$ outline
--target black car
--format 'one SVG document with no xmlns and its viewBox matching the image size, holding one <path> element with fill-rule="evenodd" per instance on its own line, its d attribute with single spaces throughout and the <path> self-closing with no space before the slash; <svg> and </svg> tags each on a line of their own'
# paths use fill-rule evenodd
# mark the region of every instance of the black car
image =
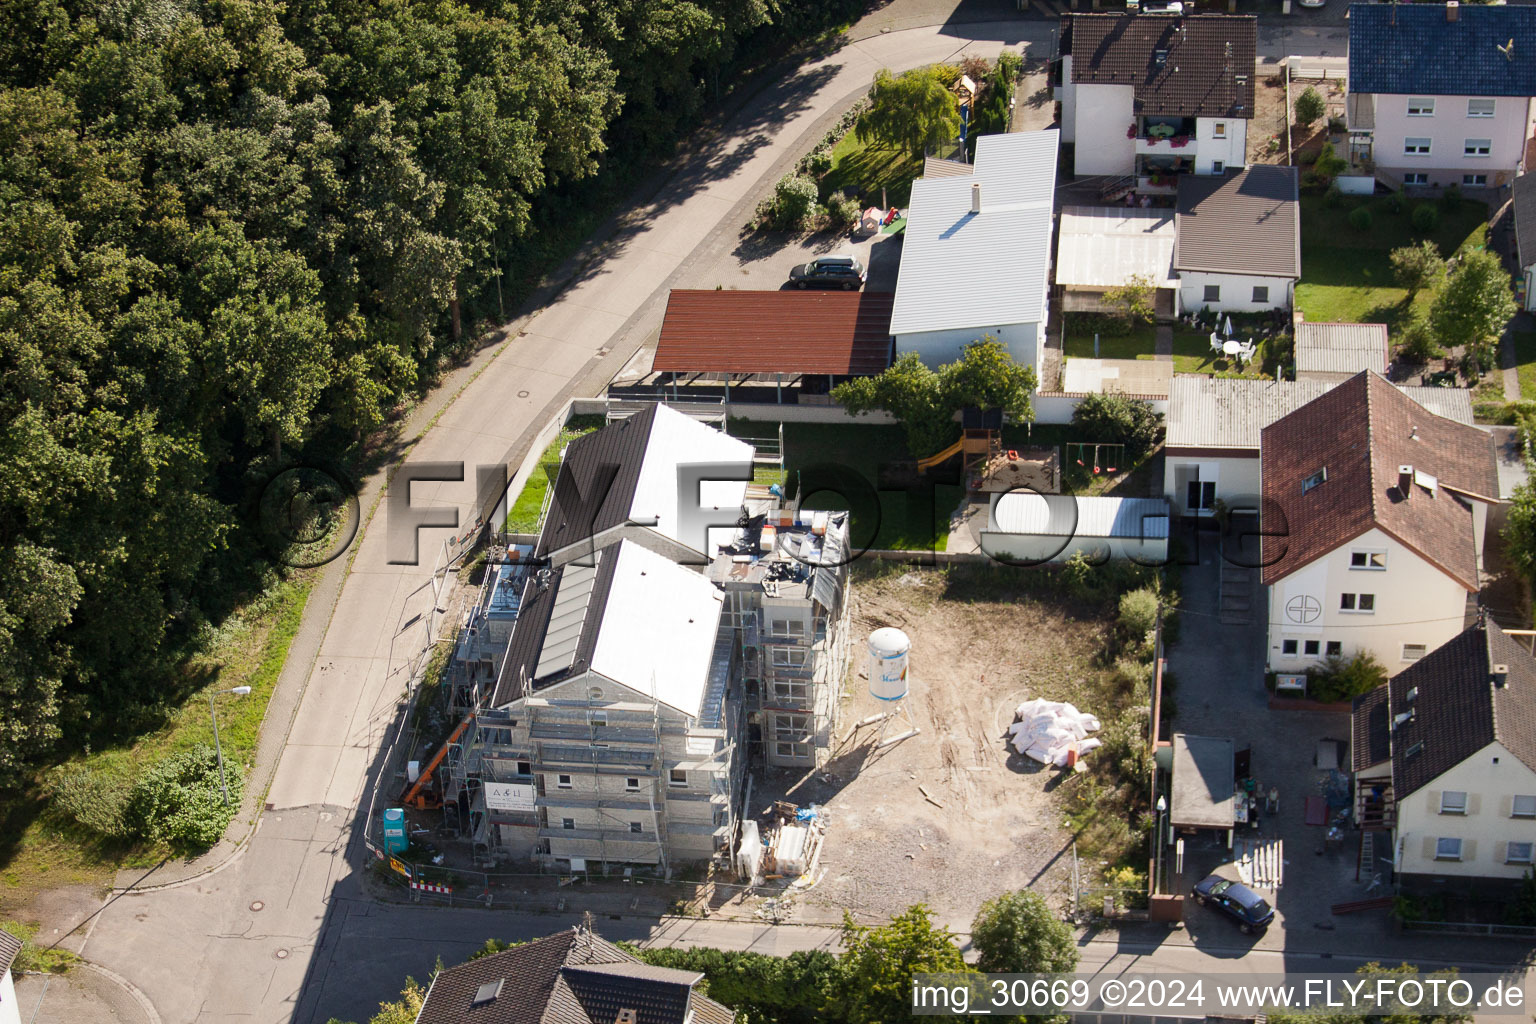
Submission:
<svg viewBox="0 0 1536 1024">
<path fill-rule="evenodd" d="M 801 289 L 812 287 L 838 288 L 854 290 L 862 286 L 867 276 L 863 265 L 853 256 L 828 256 L 819 258 L 793 268 L 790 273 L 790 283 Z"/>
<path fill-rule="evenodd" d="M 1192 894 L 1199 904 L 1214 906 L 1236 920 L 1244 934 L 1264 930 L 1274 918 L 1274 910 L 1263 898 L 1243 884 L 1213 874 L 1208 876 L 1193 887 Z"/>
</svg>

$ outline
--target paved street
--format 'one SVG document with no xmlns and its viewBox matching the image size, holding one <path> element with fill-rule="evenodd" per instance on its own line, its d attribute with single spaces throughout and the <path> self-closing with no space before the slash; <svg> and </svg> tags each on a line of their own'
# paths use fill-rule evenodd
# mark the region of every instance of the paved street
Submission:
<svg viewBox="0 0 1536 1024">
<path fill-rule="evenodd" d="M 350 573 L 337 561 L 317 589 L 268 720 L 263 757 L 276 767 L 258 829 L 243 852 L 216 872 L 175 887 L 125 897 L 110 905 L 89 927 L 85 955 L 137 984 L 167 1022 L 302 1022 L 365 1018 L 376 1002 L 395 991 L 406 972 L 423 976 L 439 955 L 451 963 L 492 934 L 523 938 L 558 927 L 558 919 L 496 911 L 381 906 L 363 898 L 352 872 L 357 809 L 406 683 L 404 671 L 434 613 L 427 584 L 432 556 L 448 531 L 421 531 L 421 566 L 390 565 L 385 542 L 387 515 L 381 510 L 356 543 Z M 991 56 L 1006 46 L 1048 56 L 1055 23 L 1033 18 L 876 32 L 758 92 L 718 137 L 696 149 L 654 198 L 623 217 L 615 234 L 560 295 L 516 325 L 508 342 L 455 372 L 407 431 L 423 431 L 411 459 L 465 461 L 469 482 L 415 485 L 413 502 L 457 508 L 467 520 L 476 464 L 521 463 L 531 436 L 570 395 L 594 393 L 654 331 L 670 286 L 713 279 L 734 262 L 738 228 L 762 193 L 886 66 L 899 70 L 971 52 Z M 648 921 L 599 920 L 608 937 L 709 942 L 778 952 L 827 942 L 827 933 L 707 922 L 678 922 L 653 935 Z M 1342 32 L 1297 24 L 1266 31 L 1260 49 L 1265 55 L 1342 53 Z M 363 488 L 364 515 L 384 483 L 374 478 Z"/>
</svg>

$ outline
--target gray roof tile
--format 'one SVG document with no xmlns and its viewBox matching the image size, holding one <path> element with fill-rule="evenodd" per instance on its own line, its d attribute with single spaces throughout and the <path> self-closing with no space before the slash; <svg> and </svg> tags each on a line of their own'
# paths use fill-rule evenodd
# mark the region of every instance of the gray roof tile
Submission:
<svg viewBox="0 0 1536 1024">
<path fill-rule="evenodd" d="M 1252 118 L 1254 109 L 1257 18 L 1251 15 L 1198 15 L 1187 17 L 1135 14 L 1082 14 L 1063 16 L 1061 53 L 1072 56 L 1072 81 L 1077 84 L 1128 84 L 1134 87 L 1134 109 L 1137 114 L 1191 117 L 1198 116 Z"/>
<path fill-rule="evenodd" d="M 1228 175 L 1182 175 L 1178 184 L 1174 265 L 1175 270 L 1295 278 L 1300 276 L 1300 221 L 1297 168 L 1288 166 L 1256 165 Z"/>
</svg>

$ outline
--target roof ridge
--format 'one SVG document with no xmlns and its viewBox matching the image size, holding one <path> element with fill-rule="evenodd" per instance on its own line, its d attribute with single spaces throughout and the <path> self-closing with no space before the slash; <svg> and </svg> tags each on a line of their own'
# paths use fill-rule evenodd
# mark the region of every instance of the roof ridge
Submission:
<svg viewBox="0 0 1536 1024">
<path fill-rule="evenodd" d="M 1363 370 L 1359 372 L 1366 377 L 1364 382 L 1365 400 L 1366 457 L 1369 467 L 1370 519 L 1380 529 L 1380 521 L 1378 509 L 1377 469 L 1374 446 L 1374 411 L 1370 376 L 1373 371 Z"/>
<path fill-rule="evenodd" d="M 1497 688 L 1494 684 L 1492 668 L 1496 663 L 1493 648 L 1493 633 L 1489 628 L 1485 610 L 1480 607 L 1477 621 L 1473 628 L 1481 629 L 1484 634 L 1483 650 L 1485 657 L 1484 671 L 1486 684 L 1490 695 L 1490 714 L 1492 734 L 1496 742 L 1503 742 L 1499 732 L 1498 699 Z"/>
</svg>

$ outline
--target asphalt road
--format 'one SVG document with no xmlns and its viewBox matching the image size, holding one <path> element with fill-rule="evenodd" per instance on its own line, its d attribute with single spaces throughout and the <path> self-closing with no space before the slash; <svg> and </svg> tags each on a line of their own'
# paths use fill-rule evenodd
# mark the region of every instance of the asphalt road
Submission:
<svg viewBox="0 0 1536 1024">
<path fill-rule="evenodd" d="M 404 687 L 404 668 L 434 610 L 427 583 L 431 556 L 449 531 L 422 530 L 423 565 L 392 565 L 386 550 L 387 514 L 381 510 L 357 542 L 349 574 L 333 566 L 334 591 L 320 590 L 306 614 L 313 664 L 298 643 L 288 671 L 296 680 L 275 700 L 265 738 L 277 767 L 259 828 L 243 852 L 214 873 L 175 887 L 123 897 L 105 908 L 88 931 L 85 955 L 136 983 L 166 1022 L 322 1022 L 331 1017 L 362 1020 L 412 972 L 423 977 L 439 956 L 451 963 L 491 936 L 532 937 L 563 925 L 557 918 L 498 911 L 382 906 L 363 897 L 347 855 L 357 808 Z M 1048 55 L 1055 25 L 1042 19 L 911 28 L 870 35 L 758 92 L 719 135 L 693 152 L 656 196 L 624 215 L 617 232 L 559 296 L 519 323 L 510 342 L 458 372 L 443 389 L 440 416 L 427 424 L 410 458 L 466 462 L 469 482 L 415 484 L 413 502 L 458 509 L 465 522 L 473 500 L 474 465 L 520 462 L 534 433 L 568 396 L 594 392 L 632 355 L 658 323 L 668 288 L 728 259 L 747 209 L 884 67 L 900 70 L 972 52 L 992 56 L 1006 46 Z M 620 917 L 597 922 L 608 937 L 714 944 L 779 952 L 829 942 L 829 932 L 717 922 L 665 923 Z M 1298 24 L 1264 32 L 1264 55 L 1342 53 L 1342 33 Z M 1151 955 L 1211 959 L 1220 953 L 1164 943 Z M 365 492 L 364 512 L 384 482 L 376 478 Z"/>
</svg>

